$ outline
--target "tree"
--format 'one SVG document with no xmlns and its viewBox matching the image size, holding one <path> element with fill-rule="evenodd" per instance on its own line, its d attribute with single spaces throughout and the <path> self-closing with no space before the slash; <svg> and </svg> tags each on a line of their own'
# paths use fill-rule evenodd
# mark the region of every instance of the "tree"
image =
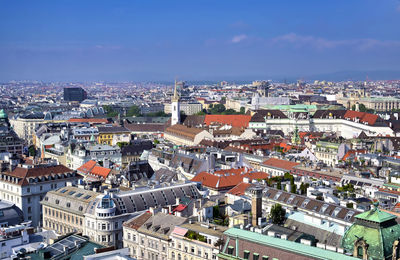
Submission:
<svg viewBox="0 0 400 260">
<path fill-rule="evenodd" d="M 132 105 L 134 106 L 131 106 L 128 110 L 126 114 L 128 117 L 132 117 L 134 116 L 136 117 L 141 115 L 141 111 L 139 107 L 136 105 Z"/>
<path fill-rule="evenodd" d="M 283 189 L 282 188 L 280 179 L 277 183 L 277 189 L 279 190 Z"/>
<path fill-rule="evenodd" d="M 220 114 L 226 110 L 225 106 L 222 104 L 211 104 L 209 110 L 210 114 Z"/>
<path fill-rule="evenodd" d="M 277 225 L 283 224 L 285 220 L 286 210 L 283 208 L 281 204 L 274 204 L 271 208 L 270 215 L 269 213 L 269 218 L 270 218 L 273 224 L 279 224 Z"/>
<path fill-rule="evenodd" d="M 245 107 L 240 107 L 240 114 L 245 114 Z"/>
<path fill-rule="evenodd" d="M 354 207 L 353 208 L 353 203 L 346 203 L 346 207 L 349 208 L 353 209 Z"/>
<path fill-rule="evenodd" d="M 235 110 L 231 109 L 228 109 L 224 111 L 221 113 L 224 115 L 233 115 L 238 114 Z"/>
<path fill-rule="evenodd" d="M 309 186 L 309 184 L 307 184 L 301 183 L 300 188 L 300 194 L 303 195 L 307 194 L 307 190 Z"/>
<path fill-rule="evenodd" d="M 107 105 L 104 105 L 103 108 L 105 111 L 107 115 L 107 117 L 114 117 L 118 116 L 119 112 L 118 111 L 114 111 L 114 110 L 111 106 Z"/>
<path fill-rule="evenodd" d="M 206 112 L 202 111 L 200 111 L 195 114 L 196 115 L 206 115 Z"/>
<path fill-rule="evenodd" d="M 29 156 L 35 157 L 36 155 L 36 151 L 35 146 L 31 145 L 30 147 L 29 145 L 28 152 Z"/>
<path fill-rule="evenodd" d="M 120 148 L 123 148 L 121 147 L 126 146 L 130 144 L 127 142 L 117 142 L 117 146 Z"/>
<path fill-rule="evenodd" d="M 290 182 L 291 186 L 291 193 L 296 193 L 296 190 L 297 188 L 294 182 L 294 178 L 291 178 Z"/>
</svg>

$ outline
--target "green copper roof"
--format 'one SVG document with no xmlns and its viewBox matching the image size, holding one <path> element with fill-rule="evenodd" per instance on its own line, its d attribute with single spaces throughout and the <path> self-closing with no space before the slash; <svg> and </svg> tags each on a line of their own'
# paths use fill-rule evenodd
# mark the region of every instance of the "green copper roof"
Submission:
<svg viewBox="0 0 400 260">
<path fill-rule="evenodd" d="M 1 109 L 0 112 L 0 119 L 4 119 L 8 118 L 8 117 L 5 111 L 3 110 L 5 109 Z"/>
<path fill-rule="evenodd" d="M 354 243 L 359 239 L 364 240 L 368 245 L 367 255 L 368 253 L 368 259 L 378 260 L 379 259 L 391 259 L 392 256 L 393 244 L 400 236 L 400 225 L 396 223 L 395 219 L 396 217 L 376 208 L 355 216 L 356 220 L 354 224 L 345 232 L 341 242 L 341 247 L 345 249 L 346 252 L 352 253 L 354 249 Z"/>
<path fill-rule="evenodd" d="M 357 215 L 354 217 L 356 218 L 371 221 L 379 223 L 381 223 L 392 219 L 396 219 L 396 216 L 393 215 L 380 210 L 381 209 L 373 209 Z"/>
<path fill-rule="evenodd" d="M 249 231 L 236 228 L 231 228 L 224 232 L 224 234 L 230 237 L 235 238 L 246 240 L 267 246 L 272 247 L 278 248 L 282 250 L 293 252 L 300 255 L 308 256 L 314 259 L 335 260 L 339 259 L 343 260 L 358 259 L 340 253 L 302 244 L 291 241 L 278 238 L 272 237 L 254 232 Z M 228 259 L 226 253 L 222 252 L 221 255 L 223 259 Z M 229 258 L 232 259 L 239 259 L 237 258 Z"/>
</svg>

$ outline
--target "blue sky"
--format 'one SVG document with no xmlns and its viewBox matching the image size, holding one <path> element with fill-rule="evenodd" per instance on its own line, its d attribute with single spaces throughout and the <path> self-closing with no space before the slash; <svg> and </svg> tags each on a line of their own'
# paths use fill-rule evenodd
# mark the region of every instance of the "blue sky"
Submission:
<svg viewBox="0 0 400 260">
<path fill-rule="evenodd" d="M 341 71 L 370 71 L 381 70 L 400 71 L 400 0 L 320 0 L 288 1 L 284 0 L 256 1 L 217 0 L 181 1 L 166 0 L 158 1 L 99 0 L 69 1 L 10 1 L 0 1 L 0 80 L 39 80 L 82 81 L 102 80 L 117 81 L 168 80 L 176 77 L 189 80 L 208 80 L 265 78 L 274 77 L 307 77 L 311 75 Z"/>
</svg>

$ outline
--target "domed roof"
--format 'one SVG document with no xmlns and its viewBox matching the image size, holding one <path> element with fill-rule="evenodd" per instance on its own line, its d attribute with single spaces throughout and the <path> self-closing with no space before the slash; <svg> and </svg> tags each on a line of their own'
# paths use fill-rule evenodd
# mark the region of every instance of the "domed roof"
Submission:
<svg viewBox="0 0 400 260">
<path fill-rule="evenodd" d="M 1 109 L 0 112 L 0 119 L 4 119 L 8 118 L 8 116 L 6 112 L 5 113 L 4 109 Z"/>
<path fill-rule="evenodd" d="M 341 244 L 342 248 L 344 248 L 346 252 L 352 253 L 358 250 L 354 250 L 354 248 L 359 241 L 363 241 L 368 245 L 367 249 L 368 259 L 386 259 L 392 255 L 393 248 L 393 244 L 400 236 L 400 226 L 396 221 L 396 216 L 382 211 L 375 204 L 375 208 L 355 216 L 355 222 L 345 233 L 342 239 Z"/>
</svg>

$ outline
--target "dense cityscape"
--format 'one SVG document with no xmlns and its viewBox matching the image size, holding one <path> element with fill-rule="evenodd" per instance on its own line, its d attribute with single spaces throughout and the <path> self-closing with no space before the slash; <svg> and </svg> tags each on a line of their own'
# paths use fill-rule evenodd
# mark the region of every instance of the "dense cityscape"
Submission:
<svg viewBox="0 0 400 260">
<path fill-rule="evenodd" d="M 225 1 L 60 1 L 22 1 L 0 1 L 0 210 L 0 259 L 13 260 L 218 260 L 351 260 L 400 260 L 400 54 L 400 2 L 367 0 L 343 1 Z"/>
</svg>

